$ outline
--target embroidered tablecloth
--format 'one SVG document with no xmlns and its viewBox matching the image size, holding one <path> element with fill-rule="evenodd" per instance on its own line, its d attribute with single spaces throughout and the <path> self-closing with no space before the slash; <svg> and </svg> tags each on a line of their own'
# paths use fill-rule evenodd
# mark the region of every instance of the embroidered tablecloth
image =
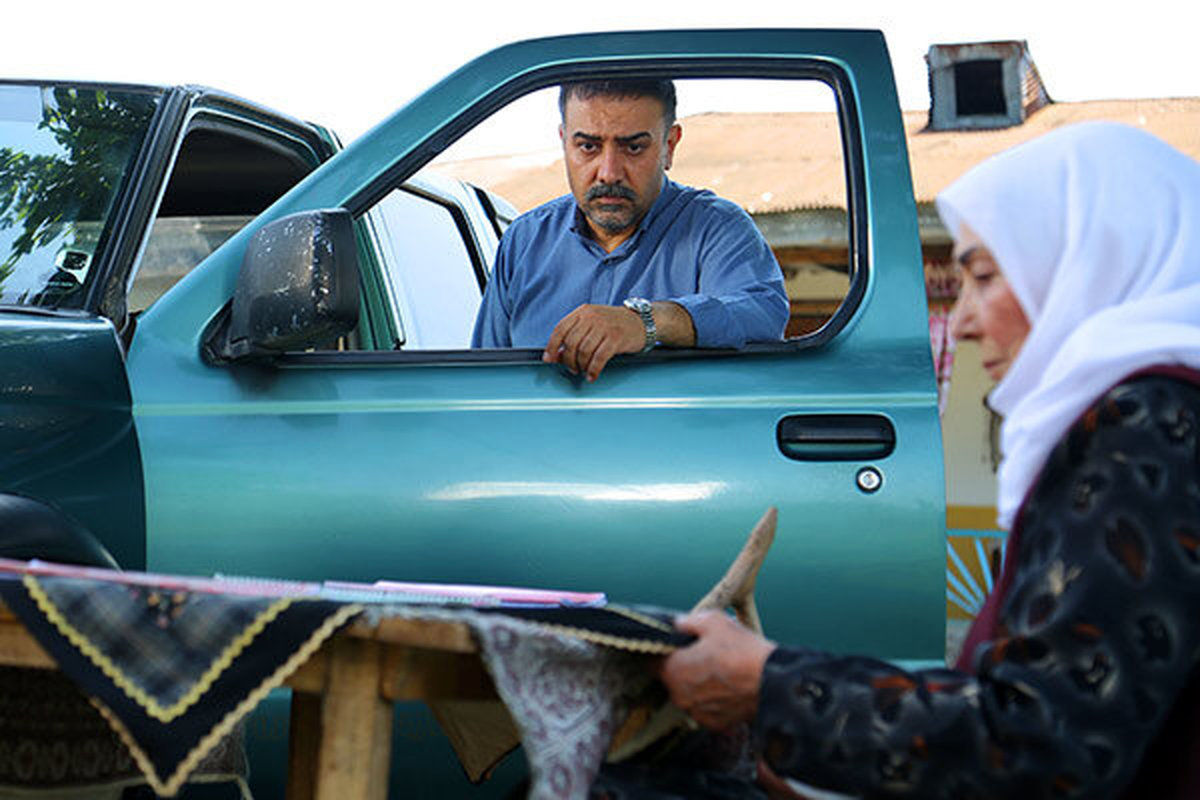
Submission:
<svg viewBox="0 0 1200 800">
<path fill-rule="evenodd" d="M 157 794 L 173 795 L 215 749 L 225 749 L 240 720 L 273 688 L 281 684 L 338 629 L 357 617 L 377 621 L 392 616 L 465 622 L 475 634 L 483 660 L 514 723 L 531 767 L 531 797 L 584 797 L 630 700 L 648 683 L 645 654 L 666 653 L 688 640 L 670 628 L 670 613 L 613 606 L 593 607 L 555 606 L 478 608 L 473 606 L 391 602 L 388 595 L 364 599 L 344 590 L 325 591 L 318 584 L 240 583 L 88 570 L 41 570 L 0 562 L 0 597 L 119 736 L 139 770 Z M 462 724 L 451 738 L 461 753 L 473 728 Z M 442 709 L 443 723 L 452 723 L 453 709 Z"/>
</svg>

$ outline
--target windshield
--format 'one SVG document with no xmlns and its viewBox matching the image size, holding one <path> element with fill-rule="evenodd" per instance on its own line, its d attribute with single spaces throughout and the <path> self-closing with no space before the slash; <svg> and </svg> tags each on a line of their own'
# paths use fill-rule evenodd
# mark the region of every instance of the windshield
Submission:
<svg viewBox="0 0 1200 800">
<path fill-rule="evenodd" d="M 79 307 L 94 258 L 106 238 L 114 203 L 143 139 L 160 96 L 149 90 L 111 90 L 93 87 L 0 85 L 0 303 L 57 307 Z"/>
</svg>

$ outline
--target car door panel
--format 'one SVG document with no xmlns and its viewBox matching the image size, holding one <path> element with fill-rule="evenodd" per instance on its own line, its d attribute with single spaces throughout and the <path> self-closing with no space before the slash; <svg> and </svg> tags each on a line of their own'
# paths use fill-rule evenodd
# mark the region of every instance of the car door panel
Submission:
<svg viewBox="0 0 1200 800">
<path fill-rule="evenodd" d="M 0 485 L 5 493 L 42 501 L 92 532 L 123 568 L 136 569 L 145 565 L 142 467 L 119 340 L 110 321 L 86 315 L 0 312 L 0 347 L 3 351 L 5 388 L 0 393 Z"/>
<path fill-rule="evenodd" d="M 573 37 L 518 45 L 469 64 L 315 172 L 162 297 L 143 319 L 129 362 L 146 479 L 149 566 L 154 569 L 363 580 L 384 578 L 511 583 L 606 591 L 612 599 L 688 607 L 718 578 L 765 507 L 780 507 L 780 531 L 757 587 L 767 633 L 778 639 L 899 658 L 937 658 L 943 649 L 944 501 L 936 404 L 911 185 L 895 93 L 881 38 L 870 32 L 740 32 Z M 537 352 L 297 354 L 260 366 L 213 366 L 199 356 L 207 326 L 231 295 L 245 244 L 256 228 L 290 211 L 342 205 L 361 213 L 445 144 L 458 120 L 549 70 L 584 69 L 638 56 L 686 70 L 691 60 L 737 58 L 741 64 L 821 61 L 847 74 L 848 166 L 852 173 L 857 280 L 844 311 L 827 330 L 804 342 L 756 347 L 741 355 L 690 352 L 619 358 L 591 385 L 541 362 Z M 779 420 L 804 415 L 876 415 L 895 429 L 895 449 L 877 460 L 793 460 L 779 451 Z M 878 469 L 883 483 L 874 491 L 859 489 L 858 472 L 866 466 Z"/>
<path fill-rule="evenodd" d="M 778 538 L 760 582 L 764 617 L 772 634 L 821 646 L 866 649 L 896 657 L 920 657 L 939 635 L 941 538 L 929 523 L 932 502 L 897 508 L 896 498 L 921 498 L 940 477 L 918 445 L 936 435 L 920 397 L 896 395 L 900 369 L 873 376 L 879 393 L 871 399 L 845 359 L 829 370 L 825 353 L 615 364 L 596 385 L 584 385 L 552 366 L 288 366 L 243 380 L 244 401 L 138 416 L 143 437 L 173 455 L 148 473 L 150 562 L 155 569 L 367 580 L 386 578 L 531 584 L 607 591 L 612 599 L 688 607 L 717 579 L 760 513 L 772 504 L 782 511 Z M 859 462 L 793 461 L 780 454 L 774 435 L 779 418 L 794 413 L 883 413 L 897 427 L 897 451 L 874 464 L 884 476 L 883 487 L 869 496 L 856 486 Z M 199 430 L 222 448 L 197 448 L 193 441 Z"/>
</svg>

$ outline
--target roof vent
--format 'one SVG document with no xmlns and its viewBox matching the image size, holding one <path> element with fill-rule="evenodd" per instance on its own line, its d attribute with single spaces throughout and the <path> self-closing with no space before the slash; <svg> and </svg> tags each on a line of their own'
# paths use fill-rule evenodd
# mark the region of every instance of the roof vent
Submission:
<svg viewBox="0 0 1200 800">
<path fill-rule="evenodd" d="M 950 45 L 932 45 L 926 57 L 929 74 L 931 104 L 929 128 L 933 130 L 992 129 L 1020 125 L 1035 111 L 1052 102 L 1040 78 L 1025 41 L 999 41 Z"/>
</svg>

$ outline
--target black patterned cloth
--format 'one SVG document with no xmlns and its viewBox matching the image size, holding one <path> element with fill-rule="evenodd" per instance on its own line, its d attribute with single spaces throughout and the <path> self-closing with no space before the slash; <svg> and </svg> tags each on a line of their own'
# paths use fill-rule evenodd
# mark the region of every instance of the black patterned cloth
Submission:
<svg viewBox="0 0 1200 800">
<path fill-rule="evenodd" d="M 57 671 L 0 666 L 0 796 L 8 787 L 54 787 L 120 785 L 136 780 L 139 773 L 136 765 L 117 735 L 68 678 Z"/>
<path fill-rule="evenodd" d="M 461 719 L 454 742 L 456 750 L 502 757 L 519 737 L 531 765 L 533 797 L 584 797 L 629 700 L 650 680 L 644 656 L 666 653 L 692 639 L 672 629 L 673 612 L 644 607 L 588 606 L 478 608 L 427 603 L 354 602 L 340 589 L 324 594 L 317 584 L 288 584 L 258 595 L 246 582 L 234 593 L 193 588 L 218 582 L 89 570 L 85 576 L 44 573 L 10 561 L 0 573 L 0 597 L 55 661 L 60 671 L 5 668 L 0 677 L 0 787 L 120 786 L 143 780 L 159 795 L 173 795 L 188 780 L 236 777 L 245 773 L 238 722 L 274 687 L 279 685 L 345 623 L 361 615 L 374 622 L 391 617 L 450 620 L 468 624 L 480 645 L 483 659 L 516 727 L 495 747 Z M 485 760 L 477 771 L 486 775 L 493 763 Z"/>
<path fill-rule="evenodd" d="M 756 784 L 758 755 L 750 738 L 749 726 L 741 725 L 730 731 L 716 733 L 704 730 L 679 731 L 626 761 L 604 764 L 590 791 L 589 800 L 766 800 L 769 794 Z"/>
<path fill-rule="evenodd" d="M 0 579 L 0 597 L 55 661 L 62 672 L 117 735 L 149 785 L 160 795 L 173 795 L 215 749 L 224 748 L 239 722 L 270 689 L 281 684 L 324 640 L 361 610 L 359 606 L 310 598 L 240 596 L 166 589 L 93 579 L 9 574 Z M 103 758 L 116 764 L 99 770 L 115 777 L 128 770 L 123 757 L 115 756 L 83 712 L 73 711 L 78 735 L 84 736 L 82 760 L 86 762 L 88 749 L 102 748 Z M 57 782 L 67 786 L 87 777 L 88 769 L 73 770 Z M 51 686 L 59 679 L 47 671 L 24 679 Z M 33 785 L 50 785 L 35 779 Z"/>
<path fill-rule="evenodd" d="M 483 615 L 495 614 L 536 624 L 541 631 L 557 632 L 570 637 L 625 651 L 662 655 L 689 644 L 696 638 L 692 635 L 680 632 L 674 628 L 673 621 L 678 612 L 650 606 L 609 604 L 602 606 L 565 606 L 478 608 L 475 612 Z"/>
<path fill-rule="evenodd" d="M 766 664 L 755 731 L 771 769 L 806 783 L 865 798 L 1169 798 L 1198 797 L 1197 683 L 1193 678 L 1200 655 L 1200 390 L 1190 379 L 1146 374 L 1125 381 L 1101 397 L 1058 443 L 1020 512 L 992 605 L 997 614 L 982 635 L 970 637 L 958 669 L 906 672 L 884 662 L 831 655 L 801 648 L 777 648 Z"/>
<path fill-rule="evenodd" d="M 116 797 L 124 788 L 146 784 L 146 779 L 116 732 L 69 678 L 57 670 L 0 666 L 0 797 L 36 798 L 31 789 L 50 792 L 71 791 L 70 797 Z M 247 795 L 244 781 L 247 770 L 241 726 L 236 727 L 209 750 L 188 777 L 192 781 L 235 784 Z"/>
</svg>

